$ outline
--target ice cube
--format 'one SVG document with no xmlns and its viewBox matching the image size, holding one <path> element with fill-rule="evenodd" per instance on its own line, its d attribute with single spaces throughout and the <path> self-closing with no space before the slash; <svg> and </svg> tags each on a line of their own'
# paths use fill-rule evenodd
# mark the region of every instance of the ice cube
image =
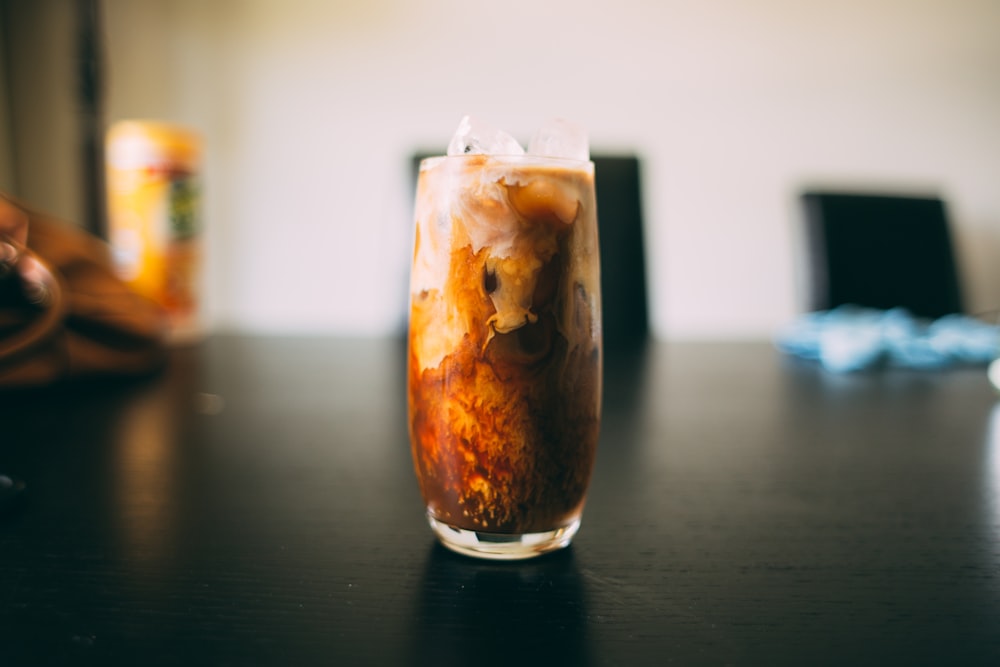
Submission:
<svg viewBox="0 0 1000 667">
<path fill-rule="evenodd" d="M 524 149 L 512 136 L 481 119 L 466 115 L 461 121 L 448 146 L 447 154 L 451 156 L 469 154 L 508 155 L 524 155 Z"/>
<path fill-rule="evenodd" d="M 588 134 L 584 127 L 572 121 L 562 118 L 554 118 L 545 122 L 536 132 L 532 138 L 528 150 L 528 154 L 532 155 L 563 158 L 586 161 L 590 159 Z"/>
</svg>

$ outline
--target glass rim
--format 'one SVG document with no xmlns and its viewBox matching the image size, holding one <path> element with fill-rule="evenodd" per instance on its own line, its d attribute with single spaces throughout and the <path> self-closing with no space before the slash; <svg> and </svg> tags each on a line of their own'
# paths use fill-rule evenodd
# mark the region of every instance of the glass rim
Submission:
<svg viewBox="0 0 1000 667">
<path fill-rule="evenodd" d="M 493 162 L 505 165 L 552 166 L 574 167 L 578 169 L 593 170 L 595 165 L 592 159 L 582 160 L 574 158 L 526 154 L 493 154 L 469 153 L 458 155 L 434 155 L 425 157 L 420 160 L 419 167 L 420 172 L 428 169 L 441 162 L 450 161 L 465 161 L 478 159 L 487 164 Z"/>
</svg>

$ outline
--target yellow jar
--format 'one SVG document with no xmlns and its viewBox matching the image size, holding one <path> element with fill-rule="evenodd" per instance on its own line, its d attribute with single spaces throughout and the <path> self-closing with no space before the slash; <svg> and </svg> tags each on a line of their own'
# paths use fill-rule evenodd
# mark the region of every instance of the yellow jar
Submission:
<svg viewBox="0 0 1000 667">
<path fill-rule="evenodd" d="M 200 305 L 202 254 L 200 204 L 201 188 L 199 177 L 202 153 L 202 138 L 192 130 L 163 122 L 127 120 L 113 124 L 106 136 L 106 150 L 109 238 L 118 274 L 136 291 L 163 306 L 170 320 L 172 340 L 180 342 L 199 338 L 202 333 Z"/>
</svg>

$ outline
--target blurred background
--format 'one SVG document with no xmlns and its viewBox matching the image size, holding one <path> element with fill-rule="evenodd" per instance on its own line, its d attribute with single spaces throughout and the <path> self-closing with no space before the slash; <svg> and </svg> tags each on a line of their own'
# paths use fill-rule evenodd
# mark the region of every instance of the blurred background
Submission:
<svg viewBox="0 0 1000 667">
<path fill-rule="evenodd" d="M 589 127 L 593 152 L 639 155 L 641 162 L 650 317 L 654 336 L 675 339 L 767 338 L 803 310 L 800 191 L 808 186 L 939 193 L 948 203 L 968 313 L 1000 306 L 1000 4 L 994 0 L 760 0 L 476 1 L 462 0 L 94 0 L 0 0 L 0 188 L 62 217 L 79 222 L 87 217 L 87 176 L 81 157 L 88 110 L 81 107 L 81 6 L 96 12 L 100 82 L 99 124 L 127 118 L 155 118 L 192 126 L 204 136 L 205 299 L 209 326 L 218 331 L 362 335 L 394 334 L 402 325 L 410 250 L 411 154 L 444 146 L 464 113 L 476 113 L 525 141 L 545 118 L 561 114 Z"/>
</svg>

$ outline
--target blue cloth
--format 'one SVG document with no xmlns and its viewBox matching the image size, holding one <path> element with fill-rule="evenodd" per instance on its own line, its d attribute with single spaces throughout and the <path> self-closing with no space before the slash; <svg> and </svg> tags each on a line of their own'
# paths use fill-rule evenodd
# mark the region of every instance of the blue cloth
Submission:
<svg viewBox="0 0 1000 667">
<path fill-rule="evenodd" d="M 779 349 L 791 355 L 819 361 L 826 369 L 836 372 L 857 371 L 885 363 L 894 366 L 921 369 L 938 369 L 960 364 L 985 364 L 1000 356 L 1000 327 L 965 316 L 950 315 L 931 322 L 913 317 L 909 312 L 901 308 L 884 311 L 851 306 L 842 306 L 832 310 L 806 314 L 779 333 L 775 343 Z"/>
</svg>

